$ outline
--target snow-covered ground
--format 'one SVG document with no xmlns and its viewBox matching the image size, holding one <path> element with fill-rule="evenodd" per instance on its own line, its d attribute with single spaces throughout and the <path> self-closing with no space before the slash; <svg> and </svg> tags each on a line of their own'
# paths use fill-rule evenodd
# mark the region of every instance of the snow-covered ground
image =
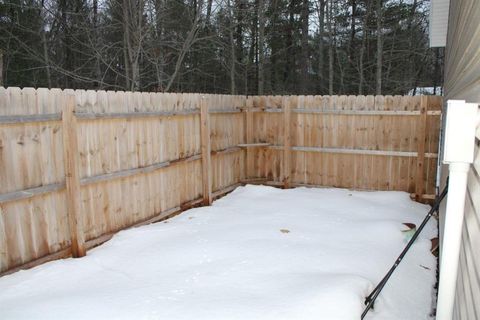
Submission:
<svg viewBox="0 0 480 320">
<path fill-rule="evenodd" d="M 86 258 L 60 260 L 0 278 L 0 319 L 243 319 L 359 319 L 365 297 L 383 276 L 405 245 L 404 222 L 420 223 L 429 207 L 413 202 L 404 192 L 355 192 L 343 189 L 313 189 L 301 188 L 285 190 L 262 186 L 246 186 L 237 189 L 211 206 L 193 209 L 167 221 L 120 232 L 112 240 L 89 252 Z M 431 221 L 383 291 L 368 319 L 430 319 L 436 262 L 430 251 L 430 238 L 436 236 L 436 224 Z"/>
</svg>

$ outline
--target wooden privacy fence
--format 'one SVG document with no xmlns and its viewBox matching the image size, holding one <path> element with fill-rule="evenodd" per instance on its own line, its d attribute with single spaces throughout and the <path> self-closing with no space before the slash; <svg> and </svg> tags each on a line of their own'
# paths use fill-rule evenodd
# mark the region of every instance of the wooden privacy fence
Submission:
<svg viewBox="0 0 480 320">
<path fill-rule="evenodd" d="M 434 198 L 435 191 L 436 169 L 442 98 L 436 96 L 263 96 L 250 97 L 247 102 L 247 142 L 252 143 L 247 154 L 246 176 L 273 184 L 288 186 L 311 185 L 377 190 L 401 190 L 416 194 L 417 200 Z"/>
<path fill-rule="evenodd" d="M 244 183 L 262 183 L 286 187 L 301 185 L 330 186 L 378 190 L 401 190 L 416 194 L 417 199 L 431 198 L 434 194 L 441 97 L 364 96 L 295 96 L 253 97 L 220 95 L 178 94 L 19 88 L 0 88 L 0 274 L 70 255 L 83 256 L 86 250 L 108 240 L 116 231 L 129 227 L 158 221 L 196 205 L 206 204 Z"/>
</svg>

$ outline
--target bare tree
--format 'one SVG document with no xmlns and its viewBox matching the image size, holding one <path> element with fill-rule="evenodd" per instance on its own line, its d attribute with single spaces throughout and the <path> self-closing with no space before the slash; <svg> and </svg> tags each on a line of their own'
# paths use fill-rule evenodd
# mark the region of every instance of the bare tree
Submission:
<svg viewBox="0 0 480 320">
<path fill-rule="evenodd" d="M 309 50 L 309 15 L 310 9 L 309 4 L 309 0 L 303 0 L 301 10 L 301 48 L 302 50 L 300 67 L 301 71 L 301 89 L 300 89 L 302 93 L 307 94 L 308 90 L 308 72 Z"/>
<path fill-rule="evenodd" d="M 207 6 L 206 21 L 206 25 L 209 25 L 211 21 L 210 22 L 211 17 L 212 9 L 213 0 L 208 0 L 207 2 Z"/>
<path fill-rule="evenodd" d="M 359 69 L 358 67 L 359 73 L 358 92 L 359 96 L 363 94 L 363 90 L 365 78 L 364 62 L 365 52 L 367 49 L 367 41 L 369 29 L 368 28 L 368 21 L 370 16 L 371 6 L 371 0 L 367 0 L 366 3 L 366 11 L 364 17 L 363 24 L 363 28 L 362 32 L 363 34 L 362 38 L 362 42 L 360 50 L 359 61 Z"/>
<path fill-rule="evenodd" d="M 264 95 L 265 77 L 265 73 L 264 69 L 265 61 L 265 27 L 264 0 L 257 0 L 258 29 L 258 95 Z"/>
<path fill-rule="evenodd" d="M 93 37 L 93 43 L 95 59 L 94 68 L 94 73 L 96 81 L 96 87 L 98 88 L 102 88 L 101 71 L 100 65 L 99 48 L 100 34 L 99 36 L 98 30 L 99 26 L 98 25 L 98 0 L 93 0 L 93 15 L 92 19 Z"/>
<path fill-rule="evenodd" d="M 377 47 L 376 62 L 377 60 L 376 67 L 376 94 L 381 96 L 382 92 L 382 79 L 383 57 L 383 50 L 382 27 L 382 21 L 383 17 L 382 12 L 383 8 L 382 7 L 382 0 L 376 0 L 377 27 Z"/>
<path fill-rule="evenodd" d="M 329 95 L 334 95 L 333 91 L 334 71 L 334 46 L 335 48 L 333 29 L 335 29 L 331 26 L 336 22 L 334 22 L 333 13 L 333 4 L 334 0 L 330 0 L 327 5 L 327 10 L 328 14 L 327 18 L 328 24 L 327 22 L 328 27 L 329 41 Z"/>
<path fill-rule="evenodd" d="M 325 8 L 326 0 L 318 0 L 317 3 L 318 18 L 319 22 L 318 32 L 319 36 L 318 47 L 319 54 L 318 55 L 318 83 L 319 93 L 323 92 L 324 84 L 324 40 L 325 18 Z"/>
<path fill-rule="evenodd" d="M 183 61 L 186 55 L 190 50 L 192 46 L 195 42 L 197 40 L 198 32 L 201 26 L 201 17 L 203 6 L 203 0 L 200 0 L 195 6 L 195 13 L 193 22 L 192 26 L 185 39 L 181 48 L 177 59 L 175 64 L 175 68 L 173 73 L 170 78 L 165 88 L 165 91 L 169 91 L 179 72 L 182 66 Z"/>
<path fill-rule="evenodd" d="M 357 4 L 356 0 L 350 0 L 351 9 L 351 13 L 350 20 L 351 18 L 350 29 L 350 41 L 348 49 L 348 58 L 350 63 L 354 62 L 353 61 L 354 49 L 355 45 L 356 27 L 356 18 Z"/>
<path fill-rule="evenodd" d="M 233 9 L 231 5 L 231 0 L 227 0 L 228 11 L 229 19 L 229 32 L 228 30 L 230 45 L 230 93 L 235 96 L 236 92 L 236 85 L 235 81 L 236 73 L 236 63 L 237 65 L 236 56 L 236 51 L 234 31 L 235 26 L 234 23 L 234 18 Z"/>
<path fill-rule="evenodd" d="M 135 91 L 140 88 L 140 70 L 139 61 L 145 35 L 145 31 L 143 27 L 144 10 L 145 4 L 144 0 L 123 0 L 122 5 L 123 20 L 124 40 L 125 67 L 126 73 L 126 85 L 128 90 Z"/>
</svg>

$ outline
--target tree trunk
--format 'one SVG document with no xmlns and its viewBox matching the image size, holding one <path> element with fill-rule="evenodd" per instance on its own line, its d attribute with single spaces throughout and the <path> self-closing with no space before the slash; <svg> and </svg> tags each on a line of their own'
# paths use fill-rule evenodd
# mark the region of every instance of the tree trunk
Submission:
<svg viewBox="0 0 480 320">
<path fill-rule="evenodd" d="M 125 38 L 125 33 L 124 31 L 123 48 L 124 63 L 125 75 L 124 73 L 125 81 L 125 90 L 129 90 L 130 86 L 130 64 L 128 56 L 127 43 L 126 36 Z"/>
<path fill-rule="evenodd" d="M 300 90 L 303 94 L 307 94 L 308 90 L 308 71 L 309 51 L 308 40 L 309 18 L 309 0 L 302 0 L 301 17 L 301 28 L 302 32 L 301 39 L 301 46 L 302 50 L 300 67 L 301 71 L 301 86 Z"/>
<path fill-rule="evenodd" d="M 265 51 L 264 44 L 265 36 L 264 38 L 265 27 L 264 4 L 264 0 L 257 0 L 258 29 L 258 95 L 264 95 L 265 75 L 264 67 L 265 63 Z"/>
<path fill-rule="evenodd" d="M 234 32 L 234 25 L 233 18 L 234 20 L 233 10 L 230 0 L 227 1 L 227 2 L 229 17 L 229 29 L 230 51 L 231 56 L 230 69 L 230 93 L 233 95 L 237 94 L 236 93 L 235 74 L 236 76 L 236 50 Z"/>
<path fill-rule="evenodd" d="M 197 37 L 200 27 L 201 15 L 203 6 L 203 2 L 199 0 L 198 7 L 196 4 L 195 10 L 196 14 L 191 28 L 188 33 L 186 39 L 185 39 L 178 57 L 177 58 L 173 74 L 172 75 L 165 88 L 165 92 L 169 91 L 177 77 L 178 73 L 179 73 L 183 63 L 184 58 L 190 50 L 193 43 Z"/>
<path fill-rule="evenodd" d="M 280 67 L 277 65 L 279 52 L 283 49 L 283 45 L 280 40 L 278 35 L 274 34 L 270 39 L 270 56 L 269 60 L 270 64 L 270 87 L 272 94 L 277 93 L 278 87 L 282 85 L 282 81 L 279 80 L 278 75 L 279 77 Z M 277 30 L 279 23 L 278 0 L 274 0 L 270 1 L 269 12 L 271 13 L 270 18 L 270 25 L 272 30 Z"/>
<path fill-rule="evenodd" d="M 132 69 L 131 62 L 132 61 L 131 56 L 132 51 L 131 44 L 130 23 L 130 19 L 131 13 L 129 9 L 129 0 L 123 0 L 122 10 L 123 16 L 123 21 L 124 41 L 123 39 L 124 47 L 124 56 L 125 66 L 126 90 L 130 90 L 132 81 L 131 82 L 132 77 L 131 70 Z"/>
<path fill-rule="evenodd" d="M 284 69 L 284 74 L 283 78 L 284 86 L 284 92 L 287 93 L 291 90 L 292 86 L 294 89 L 294 80 L 292 76 L 293 72 L 291 71 L 295 69 L 295 59 L 293 50 L 294 40 L 293 42 L 294 32 L 295 16 L 294 7 L 295 1 L 293 0 L 289 2 L 288 9 L 288 13 L 289 17 L 288 26 L 286 32 L 286 63 Z"/>
<path fill-rule="evenodd" d="M 95 62 L 94 70 L 96 83 L 95 88 L 99 89 L 103 88 L 102 83 L 100 66 L 99 47 L 99 39 L 100 37 L 98 31 L 98 0 L 93 0 L 93 35 Z"/>
<path fill-rule="evenodd" d="M 38 31 L 41 39 L 43 59 L 44 61 L 45 69 L 47 80 L 47 84 L 48 88 L 52 88 L 51 78 L 51 74 L 49 57 L 48 46 L 45 33 L 45 26 L 44 5 L 44 0 L 42 0 L 40 4 L 39 12 L 39 16 L 41 20 L 41 24 L 39 29 Z"/>
<path fill-rule="evenodd" d="M 371 8 L 371 0 L 367 0 L 366 5 L 367 5 L 363 23 L 363 30 L 362 45 L 360 50 L 359 63 L 359 79 L 358 94 L 361 95 L 363 94 L 364 77 L 364 58 L 367 45 L 367 36 L 369 31 L 368 24 Z"/>
<path fill-rule="evenodd" d="M 384 64 L 388 64 L 388 65 L 385 71 L 384 69 L 383 75 L 384 81 L 381 82 L 388 84 L 389 78 L 390 80 L 390 75 L 392 70 L 392 66 L 394 62 L 394 49 L 396 48 L 397 30 L 398 29 L 394 28 L 393 35 L 389 35 L 391 47 L 390 45 L 390 50 L 385 49 L 385 47 L 383 48 L 385 57 L 383 59 Z"/>
<path fill-rule="evenodd" d="M 163 0 L 155 0 L 155 18 L 156 16 L 155 25 L 155 37 L 156 41 L 155 45 L 156 49 L 155 56 L 155 65 L 156 87 L 156 91 L 160 91 L 160 92 L 164 90 L 164 68 L 165 62 L 163 49 L 162 44 L 163 40 L 163 36 L 164 30 L 163 32 L 162 16 L 161 14 L 163 10 Z"/>
<path fill-rule="evenodd" d="M 251 44 L 249 52 L 249 63 L 247 66 L 248 70 L 251 70 L 252 64 L 254 69 L 253 72 L 253 83 L 252 87 L 253 87 L 251 92 L 258 94 L 258 15 L 254 13 L 253 19 L 253 23 L 251 23 Z"/>
<path fill-rule="evenodd" d="M 333 13 L 333 0 L 330 0 L 328 8 L 328 22 L 329 44 L 329 95 L 333 95 L 334 91 L 333 92 L 334 70 L 334 37 L 332 27 L 333 22 L 334 24 Z"/>
<path fill-rule="evenodd" d="M 319 19 L 319 46 L 318 51 L 319 49 L 318 64 L 318 80 L 319 94 L 323 93 L 324 85 L 323 77 L 324 71 L 324 40 L 323 42 L 325 23 L 325 0 L 319 0 L 319 11 L 318 15 Z"/>
<path fill-rule="evenodd" d="M 441 54 L 440 52 L 441 48 L 436 48 L 434 49 L 435 55 L 434 70 L 433 83 L 434 89 L 433 94 L 437 96 L 437 87 L 441 85 L 442 72 L 441 71 Z"/>
<path fill-rule="evenodd" d="M 212 4 L 213 0 L 208 0 L 207 5 L 206 22 L 207 27 L 210 23 L 212 7 Z"/>
<path fill-rule="evenodd" d="M 244 60 L 244 55 L 243 32 L 243 27 L 245 8 L 245 0 L 234 0 L 234 8 L 236 9 L 234 12 L 236 24 L 234 35 L 235 41 L 236 54 L 236 59 L 239 63 L 239 65 L 243 65 L 243 70 L 239 70 L 239 73 L 247 74 L 246 72 L 246 68 L 244 65 L 245 61 Z M 242 82 L 243 87 L 243 91 L 246 96 L 247 93 L 246 80 Z M 240 91 L 240 88 L 237 89 Z"/>
<path fill-rule="evenodd" d="M 139 58 L 141 46 L 142 45 L 141 40 L 142 36 L 141 31 L 143 14 L 143 0 L 132 2 L 132 0 L 123 0 L 123 16 L 124 38 L 124 44 L 125 46 L 124 51 L 126 54 L 126 69 L 125 67 L 127 82 L 127 90 L 136 91 L 140 89 L 140 79 Z"/>
<path fill-rule="evenodd" d="M 47 80 L 47 85 L 49 89 L 52 88 L 51 76 L 50 63 L 47 43 L 45 33 L 46 32 L 42 31 L 40 33 L 41 37 L 43 52 L 44 59 L 45 63 L 45 68 Z"/>
<path fill-rule="evenodd" d="M 67 0 L 61 0 L 59 3 L 61 18 L 60 23 L 62 27 L 63 31 L 63 40 L 64 44 L 63 48 L 64 58 L 63 68 L 69 73 L 74 71 L 73 69 L 73 65 L 71 47 L 71 32 L 68 21 L 68 15 Z M 72 88 L 72 86 L 69 75 L 65 75 L 64 83 L 64 87 L 68 88 Z"/>
<path fill-rule="evenodd" d="M 382 27 L 382 0 L 377 0 L 376 6 L 377 18 L 377 44 L 376 67 L 376 94 L 381 96 L 382 92 L 382 78 L 383 56 L 383 50 Z"/>
<path fill-rule="evenodd" d="M 337 91 L 336 94 L 344 94 L 345 92 L 345 86 L 344 82 L 345 74 L 345 68 L 349 66 L 344 65 L 341 60 L 341 54 L 340 54 L 337 46 L 335 46 L 335 55 L 337 59 L 337 63 L 338 67 L 340 87 Z M 335 23 L 334 28 L 334 35 L 338 34 L 337 33 L 337 26 Z"/>
<path fill-rule="evenodd" d="M 351 14 L 351 29 L 349 49 L 348 56 L 349 62 L 351 63 L 353 62 L 353 58 L 355 46 L 356 25 L 356 0 L 351 0 L 352 13 Z"/>
<path fill-rule="evenodd" d="M 418 5 L 418 0 L 413 0 L 412 6 L 409 14 L 407 27 L 408 33 L 408 51 L 407 60 L 406 60 L 409 65 L 409 69 L 407 73 L 407 77 L 408 89 L 410 89 L 414 85 L 413 75 L 416 71 L 416 62 L 417 58 L 414 53 L 415 49 L 415 43 L 416 39 L 414 39 L 415 32 L 413 31 L 415 13 Z"/>
</svg>

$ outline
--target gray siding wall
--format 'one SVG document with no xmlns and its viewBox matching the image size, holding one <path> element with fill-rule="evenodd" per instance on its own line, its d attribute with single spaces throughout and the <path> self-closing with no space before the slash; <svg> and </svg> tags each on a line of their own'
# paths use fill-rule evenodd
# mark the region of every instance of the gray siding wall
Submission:
<svg viewBox="0 0 480 320">
<path fill-rule="evenodd" d="M 454 319 L 480 319 L 480 126 L 477 126 L 477 136 L 475 140 L 475 160 L 471 167 L 468 178 L 467 194 L 465 206 L 465 214 L 459 263 L 459 273 L 457 281 L 457 286 L 456 299 L 454 308 Z"/>
<path fill-rule="evenodd" d="M 446 99 L 455 99 L 466 100 L 467 102 L 480 103 L 480 0 L 451 0 L 450 9 L 446 53 L 445 91 Z M 459 270 L 454 311 L 454 319 L 463 320 L 480 319 L 480 150 L 480 130 L 477 126 L 477 135 L 475 143 L 475 162 L 471 167 L 468 180 L 468 188 L 465 209 L 465 215 L 459 264 Z M 440 219 L 441 228 L 443 228 L 442 216 L 445 212 L 441 212 Z M 446 169 L 441 171 L 446 174 Z"/>
<path fill-rule="evenodd" d="M 480 4 L 480 0 L 452 0 L 450 6 L 446 53 L 445 80 L 445 94 L 447 99 L 461 99 L 469 102 L 476 103 L 480 102 Z"/>
</svg>

